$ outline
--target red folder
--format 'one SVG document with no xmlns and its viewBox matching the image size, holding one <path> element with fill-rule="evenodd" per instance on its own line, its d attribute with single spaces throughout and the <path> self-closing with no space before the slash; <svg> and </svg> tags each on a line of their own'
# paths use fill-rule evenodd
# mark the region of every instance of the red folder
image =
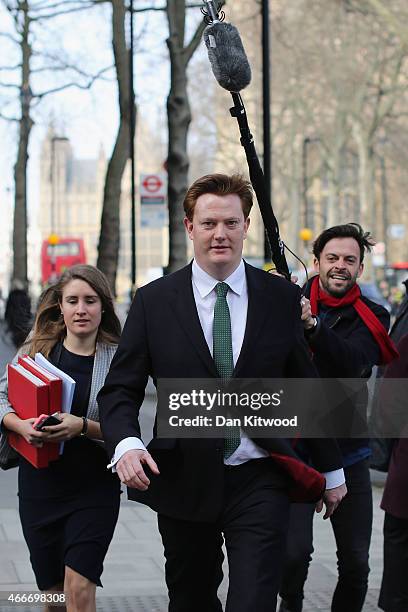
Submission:
<svg viewBox="0 0 408 612">
<path fill-rule="evenodd" d="M 20 365 L 8 364 L 8 398 L 10 403 L 20 418 L 25 419 L 39 416 L 43 413 L 49 413 L 49 388 L 47 384 L 26 370 Z M 49 445 L 44 445 L 41 449 L 30 444 L 21 436 L 13 432 L 9 432 L 8 437 L 9 444 L 13 448 L 36 468 L 40 468 L 47 467 L 49 462 Z"/>
<path fill-rule="evenodd" d="M 27 355 L 18 357 L 18 363 L 41 380 L 49 385 L 49 410 L 46 414 L 51 414 L 55 412 L 61 412 L 62 388 L 62 380 L 57 376 L 51 372 L 50 372 L 35 362 L 32 358 Z"/>
<path fill-rule="evenodd" d="M 62 380 L 57 376 L 36 363 L 29 355 L 19 356 L 18 363 L 28 371 L 44 382 L 49 386 L 49 409 L 43 413 L 50 414 L 57 412 L 61 412 L 62 404 Z M 49 460 L 52 461 L 59 458 L 60 444 L 48 443 L 46 445 L 49 451 Z"/>
</svg>

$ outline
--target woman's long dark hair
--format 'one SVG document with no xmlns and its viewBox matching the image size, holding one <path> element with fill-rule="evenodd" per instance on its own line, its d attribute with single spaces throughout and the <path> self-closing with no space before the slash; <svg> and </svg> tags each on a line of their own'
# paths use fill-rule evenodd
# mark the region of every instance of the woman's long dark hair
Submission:
<svg viewBox="0 0 408 612">
<path fill-rule="evenodd" d="M 97 341 L 107 344 L 117 344 L 121 333 L 121 326 L 114 309 L 113 298 L 107 279 L 101 271 L 90 265 L 80 264 L 67 269 L 62 275 L 56 284 L 51 286 L 45 290 L 40 299 L 32 333 L 27 343 L 29 347 L 28 352 L 32 357 L 39 351 L 47 358 L 57 342 L 62 341 L 66 335 L 66 328 L 60 307 L 64 287 L 72 280 L 78 279 L 88 283 L 100 298 L 103 312 L 97 335 Z"/>
<path fill-rule="evenodd" d="M 32 325 L 31 300 L 26 290 L 22 289 L 12 289 L 9 293 L 5 309 L 4 317 L 13 342 L 16 348 L 19 348 L 23 343 L 27 337 Z"/>
</svg>

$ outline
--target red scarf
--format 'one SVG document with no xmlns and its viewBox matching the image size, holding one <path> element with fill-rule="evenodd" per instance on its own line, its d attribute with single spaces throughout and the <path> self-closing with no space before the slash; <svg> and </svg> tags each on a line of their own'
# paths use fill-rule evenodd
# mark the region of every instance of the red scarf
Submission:
<svg viewBox="0 0 408 612">
<path fill-rule="evenodd" d="M 381 354 L 381 361 L 379 365 L 387 364 L 399 356 L 399 354 L 394 343 L 388 335 L 386 330 L 382 324 L 372 311 L 361 299 L 361 290 L 356 283 L 342 298 L 333 297 L 320 288 L 319 279 L 318 275 L 312 279 L 310 295 L 312 314 L 317 316 L 318 310 L 318 304 L 320 303 L 330 308 L 341 308 L 348 305 L 352 305 L 360 317 L 371 332 L 380 348 Z"/>
</svg>

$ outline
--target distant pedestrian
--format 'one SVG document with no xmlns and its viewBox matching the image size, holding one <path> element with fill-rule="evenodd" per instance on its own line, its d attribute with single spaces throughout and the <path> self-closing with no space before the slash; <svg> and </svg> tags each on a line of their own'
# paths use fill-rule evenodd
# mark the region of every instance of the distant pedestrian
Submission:
<svg viewBox="0 0 408 612">
<path fill-rule="evenodd" d="M 390 462 L 387 480 L 385 486 L 381 506 L 385 510 L 384 527 L 384 565 L 381 589 L 379 601 L 379 607 L 386 612 L 406 612 L 408 608 L 408 460 L 408 438 L 401 438 L 395 442 Z M 385 371 L 384 378 L 408 379 L 408 333 L 397 344 L 400 355 L 399 359 L 390 364 Z M 406 405 L 407 399 L 403 389 L 403 397 L 397 398 L 399 405 Z M 389 403 L 383 407 L 389 410 Z M 402 387 L 396 386 L 396 390 Z"/>
<path fill-rule="evenodd" d="M 408 334 L 408 278 L 403 281 L 403 284 L 405 288 L 405 294 L 403 298 L 395 315 L 395 319 L 391 329 L 390 335 L 394 341 L 394 342 L 398 342 L 404 335 Z"/>
<path fill-rule="evenodd" d="M 3 295 L 3 291 L 1 287 L 0 288 L 0 317 L 1 319 L 4 318 L 5 302 L 4 296 Z"/>
<path fill-rule="evenodd" d="M 0 319 L 0 372 L 3 372 L 7 364 L 10 363 L 16 352 L 26 338 L 32 325 L 31 301 L 27 291 L 20 286 L 14 286 L 10 292 L 4 308 L 4 319 Z"/>
<path fill-rule="evenodd" d="M 10 292 L 6 304 L 4 317 L 8 331 L 15 347 L 17 349 L 23 344 L 32 326 L 31 300 L 29 295 L 25 288 L 19 287 L 15 287 Z"/>
<path fill-rule="evenodd" d="M 32 427 L 35 418 L 21 420 L 7 400 L 7 380 L 5 374 L 0 382 L 0 424 L 3 428 L 21 434 L 30 445 L 41 446 L 44 442 L 65 443 L 62 455 L 47 468 L 37 469 L 20 456 L 19 463 L 18 491 L 20 517 L 38 587 L 42 591 L 65 591 L 68 599 L 67 611 L 95 612 L 95 586 L 102 586 L 100 581 L 104 558 L 111 540 L 118 517 L 120 493 L 120 482 L 106 467 L 108 460 L 102 441 L 96 396 L 103 383 L 120 336 L 120 323 L 114 311 L 112 296 L 105 276 L 93 266 L 79 265 L 66 270 L 57 283 L 43 294 L 29 341 L 22 349 L 33 357 L 38 351 L 77 382 L 71 412 L 60 414 L 61 424 L 50 426 L 39 432 Z"/>
</svg>

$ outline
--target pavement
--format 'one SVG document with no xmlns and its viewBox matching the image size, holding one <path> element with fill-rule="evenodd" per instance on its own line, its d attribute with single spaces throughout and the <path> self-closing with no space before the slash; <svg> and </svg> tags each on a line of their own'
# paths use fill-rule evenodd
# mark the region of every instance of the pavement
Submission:
<svg viewBox="0 0 408 612">
<path fill-rule="evenodd" d="M 164 577 L 164 564 L 163 551 L 156 524 L 155 512 L 139 504 L 127 501 L 124 492 L 119 519 L 114 537 L 106 558 L 102 577 L 103 589 L 97 588 L 97 612 L 166 612 L 168 603 Z M 23 536 L 17 509 L 17 469 L 0 472 L 0 612 L 37 612 L 41 608 L 24 605 L 9 606 L 6 599 L 11 592 L 37 591 L 26 545 Z M 304 612 L 329 612 L 331 596 L 335 587 L 337 574 L 334 539 L 329 521 L 323 521 L 320 515 L 315 517 L 315 551 L 306 586 Z M 378 474 L 373 477 L 374 507 L 374 524 L 370 555 L 371 569 L 368 593 L 364 612 L 376 610 L 382 571 L 382 531 L 383 513 L 379 507 L 382 491 L 383 478 Z M 145 437 L 149 439 L 154 413 L 154 398 L 150 395 L 146 398 L 142 411 L 142 427 Z M 225 579 L 220 588 L 221 600 L 225 601 L 227 584 Z M 228 575 L 227 565 L 224 574 Z"/>
</svg>

